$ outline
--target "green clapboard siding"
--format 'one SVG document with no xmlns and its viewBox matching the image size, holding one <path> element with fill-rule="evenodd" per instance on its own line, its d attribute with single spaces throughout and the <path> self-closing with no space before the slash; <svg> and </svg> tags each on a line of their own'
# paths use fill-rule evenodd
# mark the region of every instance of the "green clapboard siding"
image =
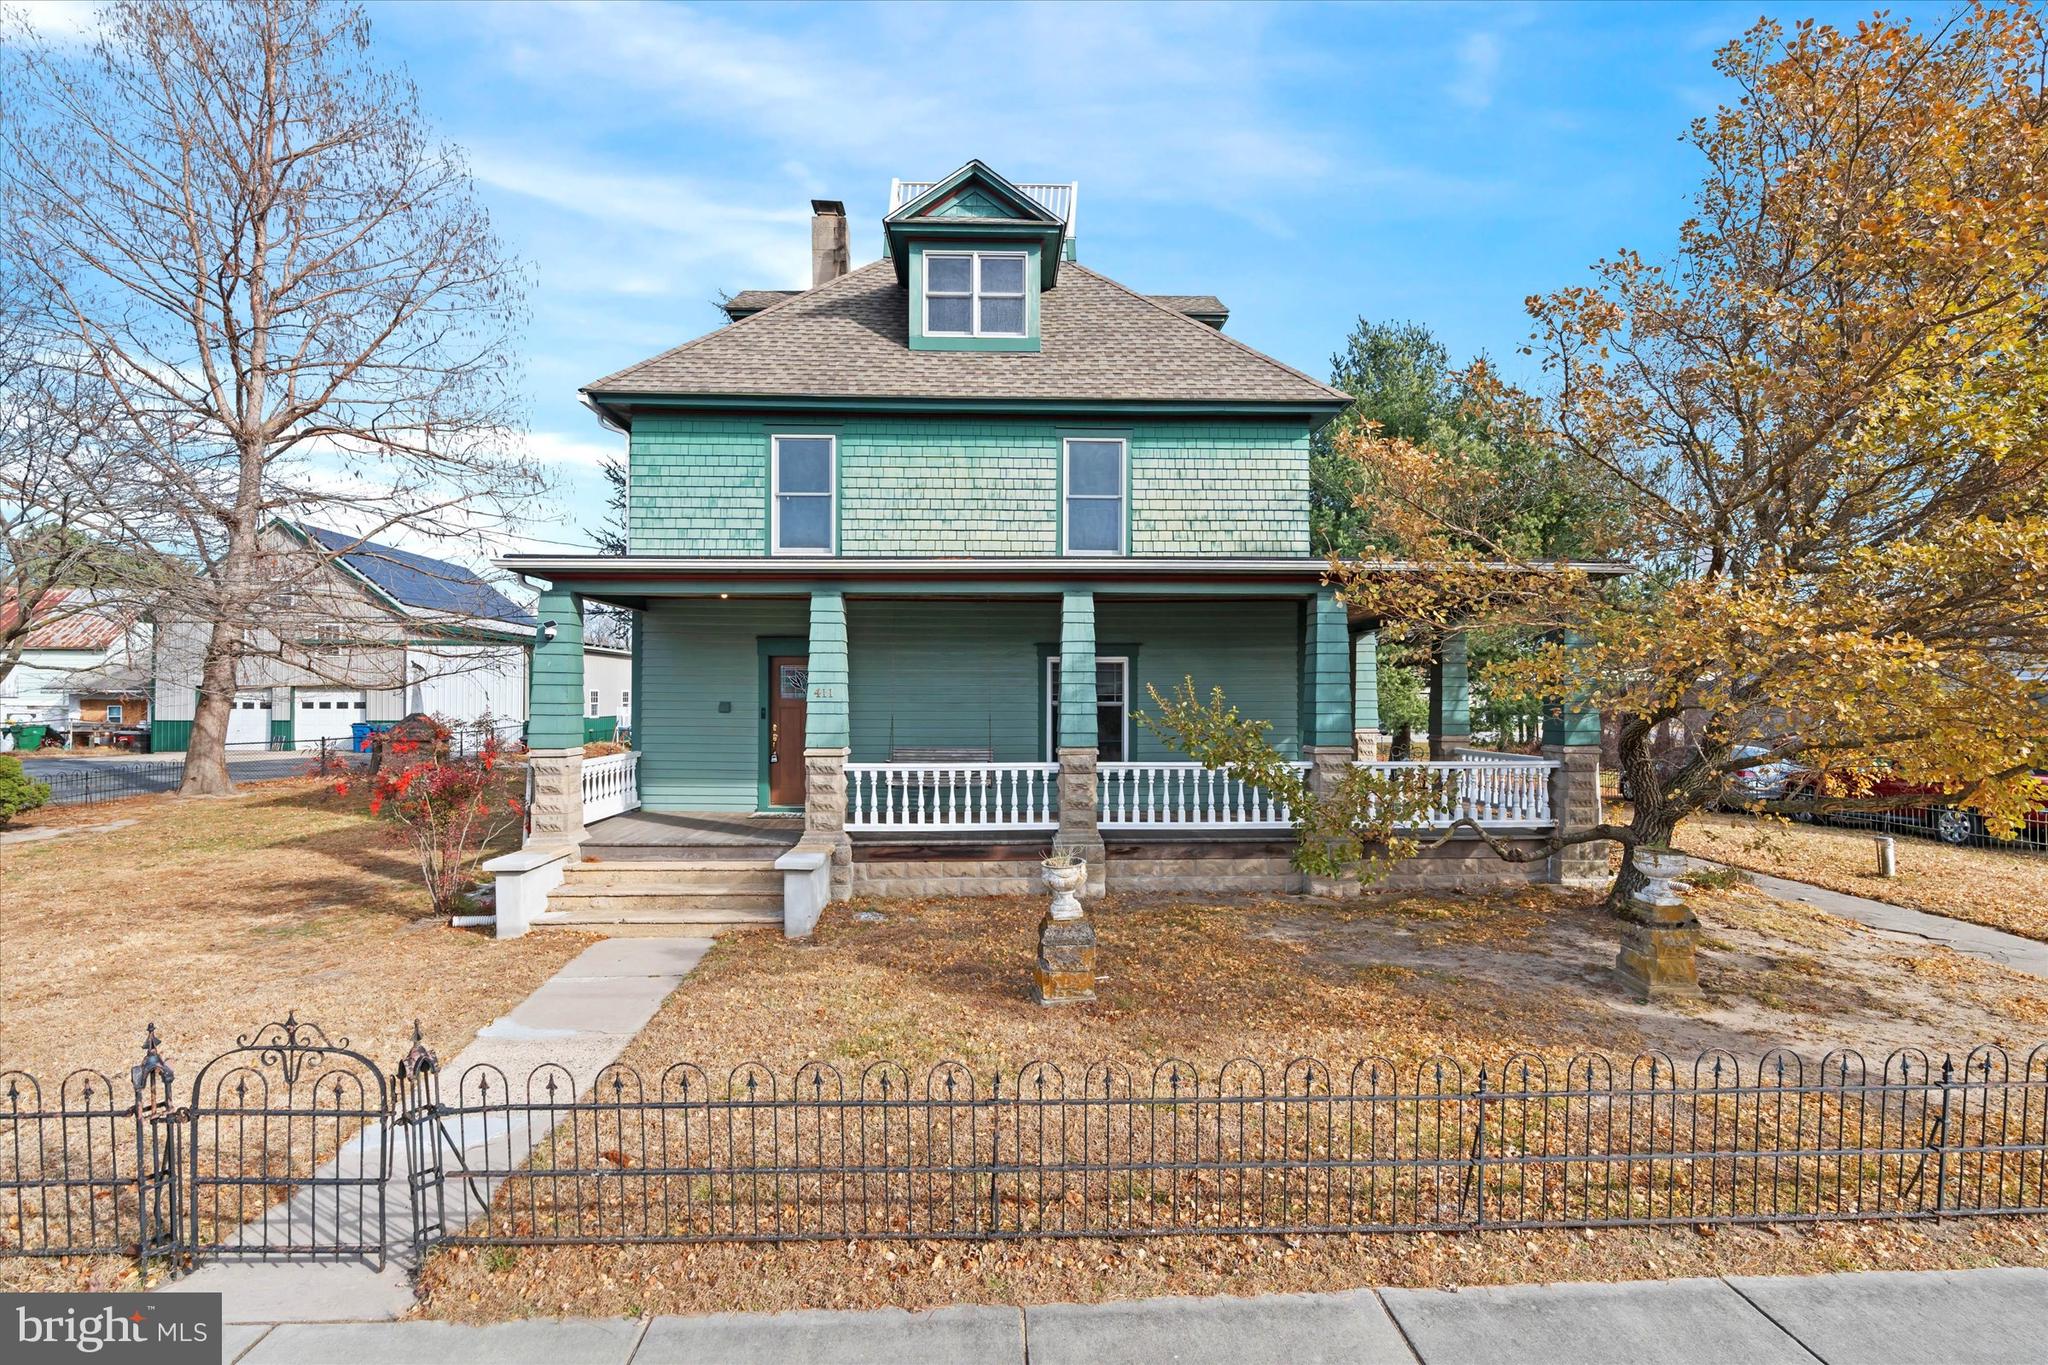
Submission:
<svg viewBox="0 0 2048 1365">
<path fill-rule="evenodd" d="M 1059 603 L 1051 601 L 950 601 L 866 599 L 847 603 L 852 760 L 859 762 L 888 761 L 893 746 L 992 747 L 996 762 L 1039 761 L 1044 647 L 1059 639 Z"/>
<path fill-rule="evenodd" d="M 1269 738 L 1285 755 L 1299 757 L 1303 612 L 1299 600 L 1133 602 L 1096 597 L 1098 652 L 1109 656 L 1135 644 L 1132 689 L 1131 753 L 1135 760 L 1185 760 L 1139 723 L 1136 716 L 1152 709 L 1148 685 L 1169 696 L 1185 677 L 1192 677 L 1199 696 L 1206 700 L 1211 687 L 1223 687 L 1227 702 L 1245 716 L 1270 722 Z"/>
<path fill-rule="evenodd" d="M 916 554 L 1051 555 L 1059 553 L 1059 436 L 1083 433 L 1091 424 L 1074 420 L 845 415 L 775 418 L 643 413 L 635 418 L 630 441 L 630 544 L 638 555 L 762 555 L 767 553 L 769 436 L 820 431 L 838 435 L 838 540 L 842 556 Z M 1142 555 L 1307 555 L 1308 432 L 1304 420 L 1163 420 L 1098 424 L 1130 438 L 1131 505 L 1128 511 L 1132 553 Z"/>
<path fill-rule="evenodd" d="M 636 748 L 640 749 L 639 782 L 643 806 L 653 811 L 751 811 L 757 806 L 762 725 L 761 672 L 756 640 L 764 636 L 804 638 L 808 628 L 808 604 L 804 599 L 656 600 L 639 620 L 640 684 L 634 698 Z"/>
</svg>

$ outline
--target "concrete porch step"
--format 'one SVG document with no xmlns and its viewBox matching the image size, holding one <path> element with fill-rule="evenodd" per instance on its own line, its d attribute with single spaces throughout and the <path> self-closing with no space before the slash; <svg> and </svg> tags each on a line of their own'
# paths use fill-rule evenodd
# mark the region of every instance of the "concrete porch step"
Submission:
<svg viewBox="0 0 2048 1365">
<path fill-rule="evenodd" d="M 549 911 L 611 913 L 667 912 L 688 911 L 695 917 L 704 917 L 714 912 L 781 915 L 782 904 L 780 879 L 767 889 L 706 887 L 693 878 L 665 878 L 626 885 L 564 885 L 548 894 Z"/>
<path fill-rule="evenodd" d="M 579 857 L 589 863 L 619 864 L 630 863 L 637 867 L 655 866 L 694 867 L 710 865 L 762 863 L 768 865 L 797 842 L 793 839 L 786 843 L 760 843 L 713 845 L 639 844 L 609 844 L 586 842 L 579 848 Z"/>
<path fill-rule="evenodd" d="M 553 909 L 535 927 L 608 925 L 625 926 L 663 926 L 667 931 L 713 935 L 726 931 L 764 927 L 781 928 L 783 920 L 779 907 L 773 912 L 737 909 L 603 909 L 571 908 Z"/>
<path fill-rule="evenodd" d="M 564 886 L 571 889 L 616 888 L 623 890 L 651 887 L 677 887 L 704 893 L 747 892 L 779 897 L 782 887 L 782 874 L 775 870 L 773 855 L 756 859 L 703 862 L 668 859 L 569 863 L 564 866 Z"/>
</svg>

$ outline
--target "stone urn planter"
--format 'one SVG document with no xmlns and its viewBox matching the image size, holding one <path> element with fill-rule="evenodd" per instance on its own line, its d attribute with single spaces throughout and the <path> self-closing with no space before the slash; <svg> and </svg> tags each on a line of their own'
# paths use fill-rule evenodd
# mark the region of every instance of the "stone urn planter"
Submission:
<svg viewBox="0 0 2048 1365">
<path fill-rule="evenodd" d="M 1042 862 L 1042 877 L 1053 898 L 1040 924 L 1034 995 L 1038 1003 L 1048 1006 L 1093 1002 L 1094 995 L 1096 935 L 1077 894 L 1086 883 L 1088 871 L 1086 860 L 1067 853 L 1054 853 Z"/>
<path fill-rule="evenodd" d="M 1072 854 L 1055 854 L 1044 859 L 1041 865 L 1043 880 L 1053 896 L 1048 916 L 1055 920 L 1075 920 L 1085 916 L 1078 894 L 1086 882 L 1088 870 L 1086 861 Z"/>
<path fill-rule="evenodd" d="M 1700 994 L 1696 962 L 1699 924 L 1687 908 L 1673 883 L 1689 869 L 1687 857 L 1668 849 L 1637 848 L 1631 863 L 1646 881 L 1630 897 L 1630 922 L 1625 930 L 1615 970 L 1623 985 L 1642 1000 Z"/>
</svg>

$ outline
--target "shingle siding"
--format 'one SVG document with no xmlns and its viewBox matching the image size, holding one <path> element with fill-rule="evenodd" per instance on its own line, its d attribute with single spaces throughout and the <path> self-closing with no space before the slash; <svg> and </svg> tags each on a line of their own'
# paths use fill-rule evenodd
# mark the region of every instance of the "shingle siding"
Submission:
<svg viewBox="0 0 2048 1365">
<path fill-rule="evenodd" d="M 836 431 L 839 436 L 839 552 L 843 555 L 1047 555 L 1059 553 L 1059 437 L 1077 426 L 1048 419 L 881 418 L 775 419 L 643 414 L 634 423 L 631 442 L 631 550 L 642 555 L 709 556 L 767 554 L 767 451 L 770 432 Z M 1161 421 L 1118 425 L 1131 441 L 1130 553 L 1141 555 L 1304 555 L 1308 553 L 1308 426 L 1298 420 Z"/>
</svg>

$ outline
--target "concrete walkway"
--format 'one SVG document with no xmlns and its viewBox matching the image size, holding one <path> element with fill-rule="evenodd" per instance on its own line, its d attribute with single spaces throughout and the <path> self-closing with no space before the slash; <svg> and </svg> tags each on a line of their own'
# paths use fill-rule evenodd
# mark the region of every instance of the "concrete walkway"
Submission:
<svg viewBox="0 0 2048 1365">
<path fill-rule="evenodd" d="M 1728 868 L 1749 877 L 1764 893 L 1781 900 L 1802 903 L 1885 931 L 1921 938 L 2010 968 L 2048 978 L 2048 944 L 1963 920 L 1928 913 L 1691 856 L 1689 864 L 1704 869 Z"/>
<path fill-rule="evenodd" d="M 494 1066 L 517 1087 L 542 1062 L 557 1063 L 586 1086 L 622 1052 L 711 946 L 710 938 L 607 938 L 583 951 L 507 1015 L 486 1026 L 460 1055 L 442 1061 L 443 1093 L 450 1101 L 463 1073 L 473 1066 Z M 381 1272 L 359 1261 L 215 1261 L 163 1287 L 163 1292 L 219 1292 L 227 1324 L 390 1320 L 407 1313 L 415 1301 L 409 1281 L 412 1222 L 405 1153 L 393 1142 L 389 1178 L 382 1185 L 387 1263 Z M 247 1224 L 238 1240 L 246 1244 L 309 1244 L 318 1235 L 353 1243 L 365 1207 L 376 1199 L 379 1186 L 313 1188 Z M 491 1133 L 490 1160 L 515 1165 L 550 1130 L 545 1111 L 523 1124 Z M 319 1176 L 349 1175 L 376 1167 L 385 1134 L 373 1124 L 318 1171 Z M 473 1149 L 465 1155 L 474 1166 L 482 1155 Z M 374 1235 L 374 1211 L 366 1225 Z"/>
<path fill-rule="evenodd" d="M 2009 1268 L 1958 1272 L 1878 1272 L 1795 1278 L 1742 1278 L 1432 1290 L 1397 1290 L 1031 1307 L 957 1307 L 916 1314 L 895 1310 L 597 1320 L 531 1320 L 476 1327 L 429 1321 L 230 1328 L 223 1361 L 245 1365 L 365 1365 L 372 1361 L 457 1365 L 915 1365 L 919 1362 L 985 1362 L 989 1365 L 1310 1365 L 1509 1365 L 1514 1362 L 1620 1365 L 2039 1365 L 2048 1336 L 2048 1269 Z"/>
</svg>

